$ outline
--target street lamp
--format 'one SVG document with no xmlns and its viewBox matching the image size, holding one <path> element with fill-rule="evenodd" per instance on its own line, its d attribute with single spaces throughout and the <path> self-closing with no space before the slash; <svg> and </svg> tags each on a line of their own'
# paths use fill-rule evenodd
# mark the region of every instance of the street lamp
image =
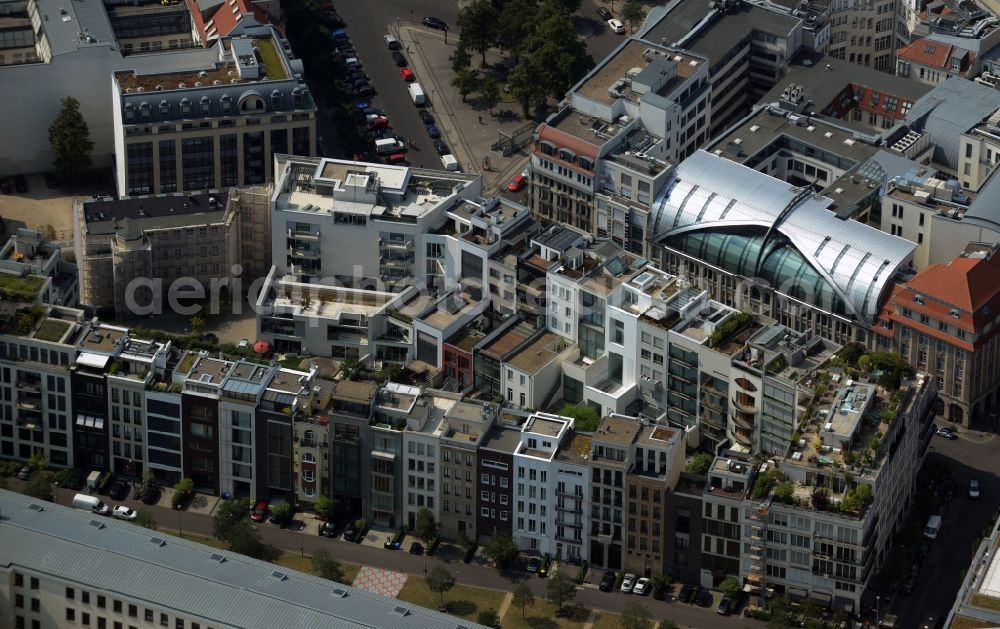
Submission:
<svg viewBox="0 0 1000 629">
<path fill-rule="evenodd" d="M 878 594 L 876 597 L 876 626 L 877 628 L 880 624 L 880 598 L 881 598 Z"/>
</svg>

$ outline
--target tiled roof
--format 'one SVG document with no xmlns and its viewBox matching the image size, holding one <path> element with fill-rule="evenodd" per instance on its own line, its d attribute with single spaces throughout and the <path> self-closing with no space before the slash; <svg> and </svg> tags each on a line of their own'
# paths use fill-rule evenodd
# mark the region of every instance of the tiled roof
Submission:
<svg viewBox="0 0 1000 629">
<path fill-rule="evenodd" d="M 264 10 L 247 0 L 234 0 L 230 2 L 195 0 L 187 0 L 198 33 L 204 45 L 212 38 L 228 36 L 236 30 L 248 16 L 252 16 L 255 24 L 270 24 L 270 18 Z"/>
<path fill-rule="evenodd" d="M 1000 294 L 1000 256 L 995 255 L 989 258 L 969 257 L 959 257 L 946 264 L 933 264 L 926 267 L 906 285 L 908 290 L 938 300 L 968 313 L 975 313 Z"/>
<path fill-rule="evenodd" d="M 960 68 L 960 72 L 967 71 L 970 51 L 958 47 L 951 44 L 923 38 L 916 40 L 907 46 L 897 50 L 897 57 L 918 65 L 950 71 L 952 57 L 958 57 L 963 58 Z"/>
</svg>

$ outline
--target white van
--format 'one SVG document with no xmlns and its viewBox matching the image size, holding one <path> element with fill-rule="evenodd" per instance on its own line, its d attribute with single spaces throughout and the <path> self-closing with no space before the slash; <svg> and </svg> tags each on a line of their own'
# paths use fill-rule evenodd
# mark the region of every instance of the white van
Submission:
<svg viewBox="0 0 1000 629">
<path fill-rule="evenodd" d="M 932 515 L 929 519 L 924 532 L 925 537 L 933 540 L 937 538 L 942 522 L 942 518 L 938 515 Z"/>
<path fill-rule="evenodd" d="M 419 83 L 415 82 L 408 85 L 408 89 L 412 100 L 415 105 L 420 106 L 424 105 L 426 102 L 426 98 L 425 93 Z"/>
<path fill-rule="evenodd" d="M 461 169 L 458 161 L 452 154 L 446 154 L 441 156 L 442 165 L 446 171 L 460 171 Z"/>
<path fill-rule="evenodd" d="M 76 509 L 87 510 L 100 515 L 110 515 L 110 508 L 105 504 L 96 496 L 89 496 L 85 494 L 76 494 L 73 499 L 72 506 Z"/>
<path fill-rule="evenodd" d="M 406 150 L 406 145 L 401 141 L 395 138 L 384 138 L 375 140 L 376 153 L 382 155 Z"/>
</svg>

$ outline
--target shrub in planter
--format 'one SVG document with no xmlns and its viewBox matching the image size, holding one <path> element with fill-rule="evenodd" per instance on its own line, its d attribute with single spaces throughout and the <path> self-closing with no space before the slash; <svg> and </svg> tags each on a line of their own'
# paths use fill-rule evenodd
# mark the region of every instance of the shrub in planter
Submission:
<svg viewBox="0 0 1000 629">
<path fill-rule="evenodd" d="M 771 620 L 771 612 L 762 608 L 753 606 L 749 606 L 744 610 L 743 614 L 748 618 L 756 620 L 767 621 Z"/>
<path fill-rule="evenodd" d="M 357 543 L 361 541 L 365 536 L 368 527 L 366 519 L 362 518 L 354 521 L 355 530 L 355 536 L 353 541 Z"/>
<path fill-rule="evenodd" d="M 582 584 L 586 577 L 587 571 L 588 573 L 589 564 L 587 561 L 583 561 L 578 571 L 575 579 L 577 584 Z"/>
<path fill-rule="evenodd" d="M 471 541 L 466 550 L 465 556 L 463 561 L 466 563 L 469 563 L 473 557 L 478 547 L 478 543 L 474 541 Z"/>
<path fill-rule="evenodd" d="M 189 478 L 183 478 L 174 486 L 174 493 L 172 497 L 172 507 L 180 510 L 193 493 L 193 480 Z"/>
<path fill-rule="evenodd" d="M 440 537 L 436 536 L 429 544 L 426 550 L 426 554 L 429 556 L 433 556 L 436 552 L 437 549 L 440 544 Z"/>
</svg>

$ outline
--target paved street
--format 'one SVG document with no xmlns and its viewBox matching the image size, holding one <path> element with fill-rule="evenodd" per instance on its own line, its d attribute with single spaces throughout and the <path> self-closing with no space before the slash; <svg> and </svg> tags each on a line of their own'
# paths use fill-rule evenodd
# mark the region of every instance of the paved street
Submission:
<svg viewBox="0 0 1000 629">
<path fill-rule="evenodd" d="M 1000 439 L 995 435 L 985 435 L 960 429 L 960 439 L 952 441 L 935 436 L 928 451 L 924 470 L 942 460 L 950 460 L 956 487 L 954 496 L 941 527 L 941 531 L 922 566 L 915 588 L 909 596 L 898 595 L 891 605 L 893 613 L 900 615 L 899 627 L 915 627 L 932 612 L 942 618 L 946 616 L 954 601 L 962 580 L 963 571 L 967 569 L 974 554 L 978 539 L 984 528 L 992 525 L 997 515 L 997 507 L 1000 494 Z M 979 499 L 971 499 L 968 494 L 969 480 L 979 479 L 982 494 Z"/>
<path fill-rule="evenodd" d="M 545 598 L 547 580 L 512 571 L 501 575 L 491 567 L 474 564 L 465 564 L 456 556 L 427 557 L 366 546 L 280 528 L 269 524 L 263 524 L 258 527 L 264 542 L 287 551 L 312 554 L 324 548 L 338 560 L 416 575 L 421 575 L 438 565 L 446 567 L 460 583 L 472 586 L 510 591 L 520 581 L 526 578 L 536 597 Z M 764 625 L 741 617 L 720 617 L 712 609 L 704 609 L 681 603 L 659 601 L 645 596 L 642 601 L 656 619 L 669 617 L 684 627 L 761 627 Z M 211 536 L 211 516 L 161 507 L 149 507 L 132 500 L 116 503 L 102 496 L 108 502 L 151 511 L 160 529 L 170 532 L 179 531 L 188 534 Z M 620 613 L 635 597 L 618 593 L 603 593 L 591 586 L 578 590 L 576 603 L 587 608 Z M 57 502 L 64 505 L 70 504 L 75 491 L 56 489 Z M 8 486 L 15 490 L 23 484 L 15 479 L 8 479 Z M 575 575 L 576 566 L 569 566 L 570 575 Z"/>
</svg>

